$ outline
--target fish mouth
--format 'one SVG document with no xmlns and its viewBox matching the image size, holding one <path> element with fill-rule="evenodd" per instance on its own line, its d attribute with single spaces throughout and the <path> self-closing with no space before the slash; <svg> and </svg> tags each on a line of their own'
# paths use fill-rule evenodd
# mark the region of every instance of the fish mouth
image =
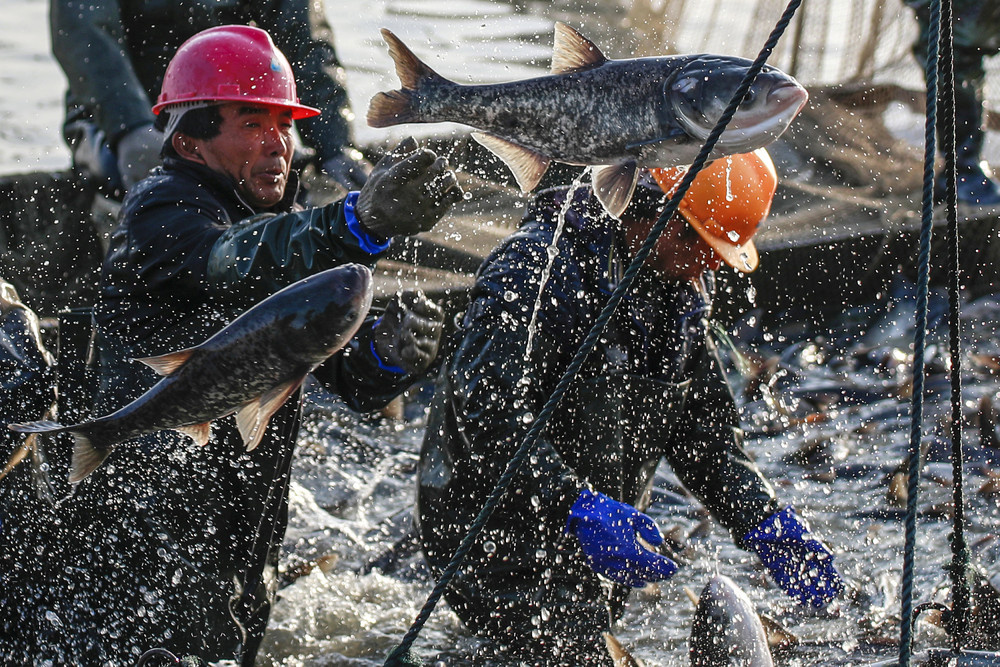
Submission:
<svg viewBox="0 0 1000 667">
<path fill-rule="evenodd" d="M 727 128 L 719 138 L 718 146 L 732 152 L 748 152 L 764 146 L 776 139 L 784 132 L 808 101 L 808 93 L 805 88 L 794 82 L 788 82 L 776 86 L 768 91 L 764 103 L 757 108 L 747 111 L 738 111 Z"/>
</svg>

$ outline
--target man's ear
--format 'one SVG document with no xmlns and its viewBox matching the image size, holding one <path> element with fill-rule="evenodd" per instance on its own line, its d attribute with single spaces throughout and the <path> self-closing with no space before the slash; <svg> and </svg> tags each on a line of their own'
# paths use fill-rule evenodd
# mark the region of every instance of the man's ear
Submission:
<svg viewBox="0 0 1000 667">
<path fill-rule="evenodd" d="M 199 141 L 185 134 L 179 132 L 175 132 L 171 139 L 171 145 L 180 157 L 192 161 L 202 164 L 207 164 L 204 158 L 199 151 Z"/>
</svg>

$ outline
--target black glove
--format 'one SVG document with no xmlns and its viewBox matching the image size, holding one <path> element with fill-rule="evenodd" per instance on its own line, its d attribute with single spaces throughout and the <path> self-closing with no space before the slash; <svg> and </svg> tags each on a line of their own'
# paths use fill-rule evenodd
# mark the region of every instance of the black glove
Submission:
<svg viewBox="0 0 1000 667">
<path fill-rule="evenodd" d="M 358 190 L 364 186 L 373 168 L 371 164 L 367 162 L 359 151 L 345 147 L 340 153 L 322 163 L 322 171 L 347 190 Z"/>
<path fill-rule="evenodd" d="M 456 175 L 448 166 L 447 160 L 428 149 L 420 149 L 412 138 L 408 138 L 378 162 L 360 192 L 355 209 L 357 219 L 365 229 L 375 236 L 383 239 L 399 235 L 412 235 L 431 229 L 453 204 L 461 199 L 464 193 L 458 184 Z"/>
<path fill-rule="evenodd" d="M 373 351 L 382 367 L 408 374 L 421 373 L 427 369 L 436 357 L 443 328 L 444 313 L 440 306 L 427 298 L 422 291 L 407 290 L 401 293 L 389 304 L 381 318 L 373 326 Z"/>
</svg>

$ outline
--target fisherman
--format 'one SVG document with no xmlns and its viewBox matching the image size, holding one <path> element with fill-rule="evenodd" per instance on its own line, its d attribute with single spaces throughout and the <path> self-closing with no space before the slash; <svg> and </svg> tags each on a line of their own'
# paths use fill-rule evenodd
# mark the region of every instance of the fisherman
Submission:
<svg viewBox="0 0 1000 667">
<path fill-rule="evenodd" d="M 985 138 L 983 123 L 985 70 L 984 63 L 986 58 L 1000 53 L 1000 0 L 956 0 L 953 4 L 954 93 L 957 201 L 973 210 L 996 209 L 1000 204 L 1000 187 L 981 156 Z M 920 28 L 920 35 L 913 47 L 913 52 L 921 66 L 926 65 L 928 34 L 930 30 L 930 0 L 905 0 L 914 9 Z M 935 181 L 935 201 L 944 201 L 946 184 L 943 172 Z M 938 125 L 938 149 L 944 144 Z M 945 121 L 939 109 L 938 121 Z"/>
<path fill-rule="evenodd" d="M 228 24 L 253 24 L 270 32 L 280 50 L 288 56 L 302 86 L 302 103 L 321 109 L 323 114 L 296 124 L 303 143 L 301 154 L 310 156 L 325 173 L 349 191 L 361 187 L 371 167 L 355 148 L 350 122 L 353 117 L 345 87 L 345 75 L 335 51 L 333 37 L 322 0 L 180 0 L 159 3 L 149 0 L 109 0 L 87 3 L 70 0 L 50 0 L 50 26 L 53 51 L 69 82 L 63 133 L 72 153 L 74 166 L 108 181 L 114 189 L 123 190 L 145 177 L 159 162 L 163 138 L 150 108 L 159 91 L 168 60 L 184 41 L 206 28 Z"/>
<path fill-rule="evenodd" d="M 777 179 L 769 155 L 761 149 L 713 161 L 699 174 L 600 339 L 446 593 L 450 606 L 470 629 L 519 660 L 544 665 L 612 664 L 602 636 L 622 613 L 629 589 L 671 577 L 677 564 L 654 549 L 663 539 L 653 520 L 642 512 L 649 506 L 654 472 L 661 458 L 730 533 L 738 546 L 757 553 L 780 587 L 804 606 L 825 607 L 843 587 L 830 550 L 814 537 L 792 507 L 783 505 L 744 451 L 737 409 L 708 331 L 715 270 L 723 263 L 745 273 L 756 268 L 759 257 L 751 238 L 769 211 Z M 428 563 L 439 572 L 450 559 L 646 236 L 685 171 L 677 168 L 646 171 L 619 223 L 607 216 L 588 187 L 541 191 L 517 232 L 505 240 L 480 267 L 470 301 L 440 372 L 418 469 L 418 529 Z M 554 250 L 552 245 L 563 214 L 565 221 Z"/>
<path fill-rule="evenodd" d="M 363 188 L 330 205 L 301 211 L 294 203 L 296 182 L 291 166 L 293 122 L 320 112 L 299 102 L 290 65 L 264 29 L 240 25 L 209 28 L 185 42 L 170 61 L 154 112 L 164 137 L 164 165 L 128 191 L 103 269 L 95 317 L 100 358 L 100 384 L 93 415 L 108 415 L 143 394 L 160 378 L 134 360 L 179 351 L 201 343 L 260 300 L 302 278 L 351 261 L 372 267 L 395 237 L 429 230 L 463 194 L 445 160 L 407 139 L 377 164 Z M 287 521 L 290 466 L 301 418 L 301 389 L 275 413 L 260 444 L 248 453 L 232 420 L 218 422 L 207 445 L 199 447 L 175 431 L 161 431 L 116 448 L 104 464 L 78 485 L 73 501 L 72 541 L 60 545 L 64 569 L 51 594 L 52 637 L 31 652 L 38 663 L 132 665 L 149 648 L 252 666 L 275 598 L 278 556 Z M 358 412 L 379 409 L 418 379 L 435 357 L 443 319 L 442 309 L 419 293 L 408 293 L 391 302 L 379 319 L 370 316 L 347 347 L 316 369 L 313 376 Z"/>
</svg>

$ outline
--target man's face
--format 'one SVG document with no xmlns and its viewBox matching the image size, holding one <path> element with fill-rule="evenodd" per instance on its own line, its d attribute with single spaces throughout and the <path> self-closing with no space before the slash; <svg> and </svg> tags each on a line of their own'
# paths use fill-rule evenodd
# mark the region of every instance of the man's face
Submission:
<svg viewBox="0 0 1000 667">
<path fill-rule="evenodd" d="M 220 134 L 210 139 L 191 139 L 195 148 L 193 152 L 208 167 L 233 179 L 241 195 L 255 208 L 270 208 L 281 200 L 288 182 L 293 150 L 291 111 L 277 107 L 236 103 L 228 103 L 220 106 L 222 121 Z"/>
<path fill-rule="evenodd" d="M 663 278 L 673 280 L 685 279 L 694 280 L 701 276 L 705 271 L 719 269 L 722 259 L 698 234 L 694 229 L 677 214 L 668 223 L 644 263 Z M 623 227 L 631 253 L 635 255 L 647 237 L 656 220 L 623 220 Z"/>
</svg>

